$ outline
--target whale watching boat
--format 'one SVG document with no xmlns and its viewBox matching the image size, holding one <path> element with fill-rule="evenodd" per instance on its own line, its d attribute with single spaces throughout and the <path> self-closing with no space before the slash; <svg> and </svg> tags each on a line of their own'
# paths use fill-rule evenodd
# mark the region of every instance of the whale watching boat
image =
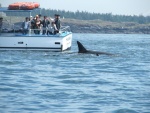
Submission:
<svg viewBox="0 0 150 113">
<path fill-rule="evenodd" d="M 19 15 L 19 13 L 21 14 L 26 13 L 30 15 L 27 17 L 31 17 L 32 13 L 40 9 L 40 8 L 35 7 L 34 9 L 32 6 L 32 8 L 27 6 L 27 9 L 26 6 L 19 6 L 21 7 L 19 10 L 18 6 L 11 4 L 7 9 L 6 7 L 0 8 L 0 50 L 38 50 L 57 51 L 64 51 L 70 49 L 72 44 L 72 33 L 69 26 L 61 26 L 59 33 L 55 34 L 48 34 L 46 33 L 44 36 L 42 33 L 43 29 L 41 28 L 40 27 L 40 32 L 39 34 L 35 34 L 34 30 L 36 30 L 37 29 L 32 29 L 30 28 L 28 33 L 27 34 L 23 34 L 19 28 L 21 24 L 13 23 L 12 20 L 19 18 L 19 17 L 13 15 L 16 13 Z M 24 20 L 24 16 L 22 21 L 23 22 Z M 45 29 L 46 31 L 47 32 L 47 29 Z M 2 14 L 2 18 L 1 16 Z"/>
</svg>

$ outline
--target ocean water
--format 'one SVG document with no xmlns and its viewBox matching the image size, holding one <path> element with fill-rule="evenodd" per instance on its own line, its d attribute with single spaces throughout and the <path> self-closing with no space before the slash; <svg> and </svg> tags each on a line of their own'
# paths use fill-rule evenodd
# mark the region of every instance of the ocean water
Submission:
<svg viewBox="0 0 150 113">
<path fill-rule="evenodd" d="M 150 35 L 122 34 L 73 34 L 72 48 L 70 51 L 62 52 L 34 51 L 0 51 L 0 113 L 150 113 Z M 87 49 L 100 51 L 107 52 L 115 54 L 114 56 L 110 56 L 102 55 L 98 56 L 89 54 L 78 54 L 78 48 L 76 42 L 77 40 L 81 42 Z"/>
</svg>

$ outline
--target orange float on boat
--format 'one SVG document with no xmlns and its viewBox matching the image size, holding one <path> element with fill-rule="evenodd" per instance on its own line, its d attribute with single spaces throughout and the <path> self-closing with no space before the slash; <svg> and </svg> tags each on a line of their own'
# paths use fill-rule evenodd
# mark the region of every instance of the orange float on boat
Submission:
<svg viewBox="0 0 150 113">
<path fill-rule="evenodd" d="M 35 2 L 15 2 L 17 3 L 10 4 L 8 8 L 10 10 L 31 10 L 35 8 L 39 8 L 40 4 Z"/>
<path fill-rule="evenodd" d="M 25 3 L 27 4 L 22 4 L 20 8 L 22 10 L 31 10 L 35 8 L 34 4 L 33 4 Z"/>
<path fill-rule="evenodd" d="M 11 10 L 19 10 L 20 8 L 19 4 L 17 3 L 13 3 L 15 4 L 10 4 L 8 8 Z"/>
<path fill-rule="evenodd" d="M 39 8 L 40 6 L 40 4 L 36 2 L 33 2 L 33 3 L 35 7 L 35 8 Z"/>
</svg>

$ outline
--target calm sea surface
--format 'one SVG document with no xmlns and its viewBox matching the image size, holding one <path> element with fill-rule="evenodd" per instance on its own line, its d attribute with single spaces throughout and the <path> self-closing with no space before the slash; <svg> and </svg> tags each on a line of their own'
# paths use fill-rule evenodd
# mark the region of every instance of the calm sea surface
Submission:
<svg viewBox="0 0 150 113">
<path fill-rule="evenodd" d="M 26 51 L 0 51 L 0 113 L 150 113 L 150 35 L 140 35 L 118 34 L 120 35 L 112 34 L 73 34 L 73 38 L 72 49 L 66 52 Z M 108 56 L 102 55 L 99 56 L 87 54 L 77 54 L 78 50 L 76 42 L 77 40 L 81 42 L 87 49 L 113 53 L 117 55 L 113 56 Z"/>
</svg>

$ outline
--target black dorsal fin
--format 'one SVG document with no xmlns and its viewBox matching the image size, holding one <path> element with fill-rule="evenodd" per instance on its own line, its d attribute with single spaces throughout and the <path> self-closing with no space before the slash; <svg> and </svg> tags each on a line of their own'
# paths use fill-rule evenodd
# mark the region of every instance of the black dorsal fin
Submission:
<svg viewBox="0 0 150 113">
<path fill-rule="evenodd" d="M 85 53 L 87 51 L 83 45 L 78 41 L 77 40 L 78 48 L 78 52 L 81 53 Z"/>
</svg>

